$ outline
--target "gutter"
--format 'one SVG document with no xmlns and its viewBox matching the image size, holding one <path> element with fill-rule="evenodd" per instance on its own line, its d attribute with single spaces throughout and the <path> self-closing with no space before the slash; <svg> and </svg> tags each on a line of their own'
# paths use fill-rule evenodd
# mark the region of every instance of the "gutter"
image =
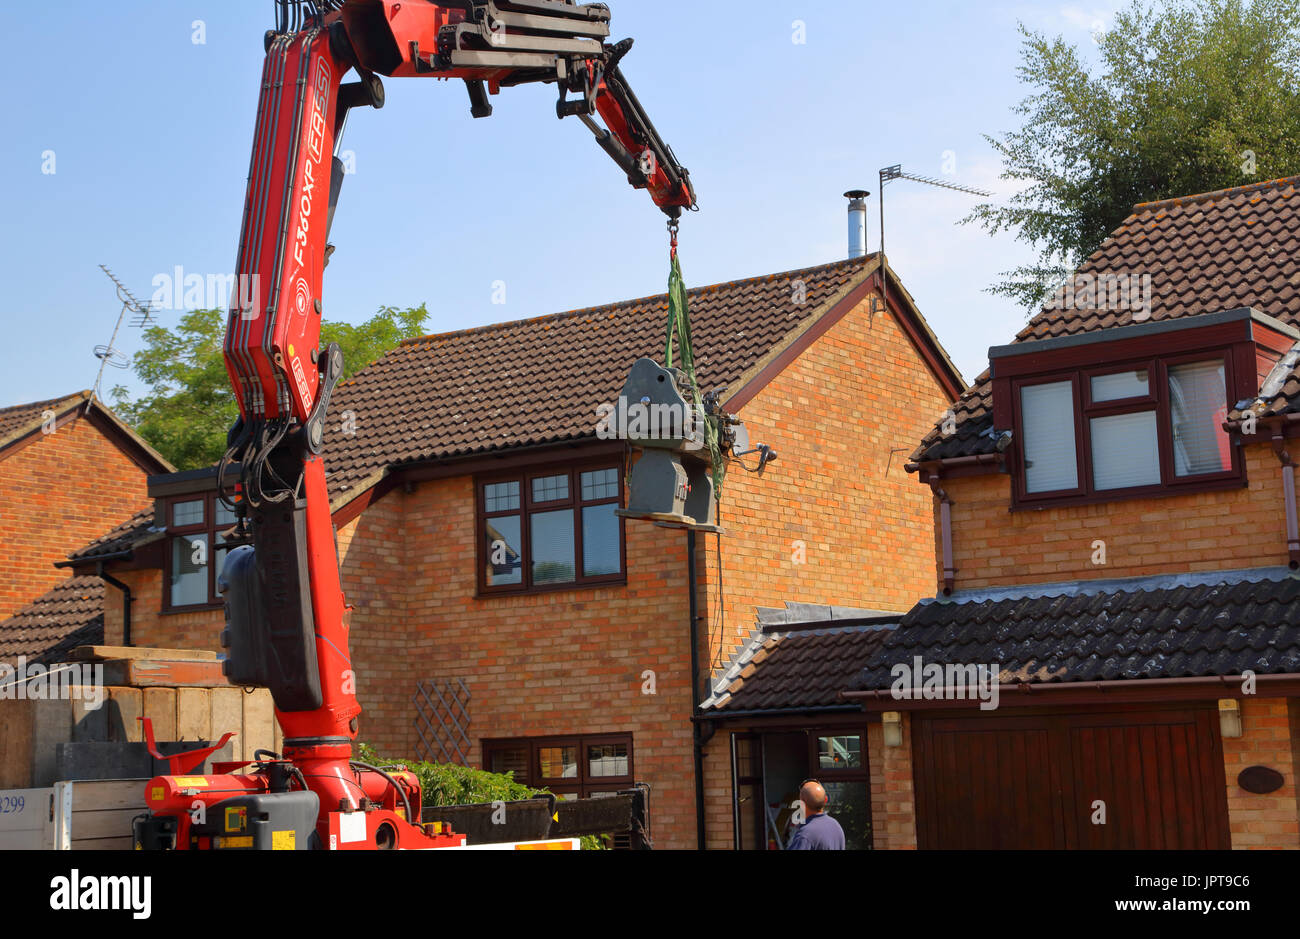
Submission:
<svg viewBox="0 0 1300 939">
<path fill-rule="evenodd" d="M 1216 676 L 1188 677 L 1156 679 L 1122 679 L 1095 681 L 1077 681 L 1054 683 L 1039 683 L 1021 682 L 999 686 L 999 695 L 1010 694 L 1027 697 L 1042 695 L 1049 697 L 1072 692 L 1155 691 L 1166 689 L 1209 690 L 1234 689 L 1223 696 L 1238 698 L 1247 696 L 1242 689 L 1243 679 L 1239 674 Z M 863 691 L 840 691 L 842 699 L 862 702 L 864 706 L 871 702 L 888 701 L 900 710 L 908 701 L 919 700 L 932 707 L 957 708 L 967 703 L 978 704 L 978 698 L 956 699 L 927 699 L 920 696 L 897 698 L 889 688 Z M 1300 674 L 1278 674 L 1258 675 L 1252 678 L 1258 690 L 1276 685 L 1293 686 L 1300 684 Z"/>
<path fill-rule="evenodd" d="M 915 473 L 921 470 L 932 471 L 939 468 L 948 469 L 971 465 L 1000 465 L 1003 455 L 999 453 L 985 453 L 919 462 L 909 462 L 904 465 L 905 472 Z"/>
<path fill-rule="evenodd" d="M 855 712 L 862 710 L 859 705 L 845 705 L 823 706 L 798 708 L 800 707 L 773 709 L 753 709 L 730 712 L 722 710 L 699 714 L 691 718 L 696 722 L 710 722 L 738 718 L 792 716 L 807 716 L 811 718 L 821 714 Z"/>
<path fill-rule="evenodd" d="M 108 554 L 78 559 L 67 559 L 54 563 L 54 567 L 62 569 L 71 569 L 93 563 L 97 565 L 96 576 L 105 576 L 99 573 L 103 563 L 112 561 L 133 559 L 133 549 L 127 549 Z"/>
<path fill-rule="evenodd" d="M 1261 419 L 1257 418 L 1257 422 L 1261 423 L 1278 425 L 1300 423 L 1300 412 L 1292 412 Z M 1225 431 L 1241 433 L 1244 421 L 1238 418 L 1238 420 L 1226 421 L 1222 424 Z"/>
<path fill-rule="evenodd" d="M 131 612 L 133 601 L 133 597 L 130 587 L 125 583 L 106 573 L 104 563 L 109 558 L 99 559 L 96 573 L 103 581 L 121 591 L 123 595 L 123 646 L 132 647 L 131 626 Z"/>
</svg>

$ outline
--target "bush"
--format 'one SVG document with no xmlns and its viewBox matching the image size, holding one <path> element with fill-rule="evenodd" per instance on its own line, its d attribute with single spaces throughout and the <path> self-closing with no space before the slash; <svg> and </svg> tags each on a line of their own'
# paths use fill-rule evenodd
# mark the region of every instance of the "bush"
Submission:
<svg viewBox="0 0 1300 939">
<path fill-rule="evenodd" d="M 468 805 L 504 801 L 519 801 L 546 793 L 514 781 L 512 773 L 498 774 L 452 764 L 438 764 L 420 761 L 394 760 L 382 758 L 370 745 L 360 744 L 358 750 L 361 761 L 383 768 L 393 765 L 402 765 L 417 776 L 422 788 L 424 806 Z"/>
<path fill-rule="evenodd" d="M 369 744 L 358 744 L 358 760 L 383 768 L 401 764 L 417 776 L 422 787 L 422 806 L 472 805 L 502 801 L 520 801 L 548 794 L 547 790 L 533 788 L 514 781 L 512 772 L 501 774 L 450 764 L 438 764 L 421 761 L 394 760 L 382 758 Z M 603 850 L 608 846 L 601 836 L 584 836 L 581 840 L 582 850 Z"/>
</svg>

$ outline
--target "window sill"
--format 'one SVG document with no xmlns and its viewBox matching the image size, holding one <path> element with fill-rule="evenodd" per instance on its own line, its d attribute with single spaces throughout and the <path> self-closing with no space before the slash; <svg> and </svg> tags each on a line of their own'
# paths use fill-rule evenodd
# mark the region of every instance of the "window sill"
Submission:
<svg viewBox="0 0 1300 939">
<path fill-rule="evenodd" d="M 1121 492 L 1100 493 L 1087 496 L 1068 496 L 1035 500 L 1021 500 L 1013 497 L 1009 511 L 1020 512 L 1124 502 L 1145 499 L 1157 499 L 1247 488 L 1248 478 L 1235 476 L 1173 486 L 1146 487 L 1140 490 Z"/>
<path fill-rule="evenodd" d="M 623 578 L 604 581 L 575 584 L 570 583 L 522 588 L 514 588 L 488 589 L 478 588 L 475 594 L 475 599 L 484 600 L 524 597 L 565 592 L 589 592 L 604 588 L 618 588 L 627 586 L 627 578 Z"/>
<path fill-rule="evenodd" d="M 160 615 L 165 616 L 192 613 L 202 613 L 222 610 L 225 605 L 221 603 L 189 606 L 171 607 L 166 607 L 160 610 Z"/>
</svg>

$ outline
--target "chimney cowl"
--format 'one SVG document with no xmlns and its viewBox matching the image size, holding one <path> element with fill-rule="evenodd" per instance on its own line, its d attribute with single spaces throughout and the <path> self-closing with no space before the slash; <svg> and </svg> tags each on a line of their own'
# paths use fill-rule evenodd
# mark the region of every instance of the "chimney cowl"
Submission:
<svg viewBox="0 0 1300 939">
<path fill-rule="evenodd" d="M 866 200 L 870 195 L 869 191 L 859 189 L 846 192 L 843 196 L 850 200 L 848 208 L 848 247 L 850 259 L 861 258 L 867 254 L 867 207 Z"/>
</svg>

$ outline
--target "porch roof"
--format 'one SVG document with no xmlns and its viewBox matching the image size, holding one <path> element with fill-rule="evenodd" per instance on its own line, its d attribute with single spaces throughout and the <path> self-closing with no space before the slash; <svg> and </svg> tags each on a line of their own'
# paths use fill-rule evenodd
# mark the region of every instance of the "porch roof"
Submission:
<svg viewBox="0 0 1300 939">
<path fill-rule="evenodd" d="M 852 681 L 896 625 L 902 614 L 873 610 L 794 603 L 788 603 L 784 609 L 759 608 L 757 628 L 713 685 L 712 694 L 700 707 L 703 714 L 723 717 L 741 713 L 787 711 L 801 708 L 811 711 L 846 707 L 839 695 Z"/>
<path fill-rule="evenodd" d="M 1244 570 L 1037 585 L 957 593 L 950 598 L 922 601 L 906 615 L 847 688 L 870 691 L 890 688 L 892 666 L 920 659 L 927 665 L 998 665 L 1001 685 L 1239 676 L 1248 670 L 1262 676 L 1300 673 L 1300 575 L 1281 567 Z"/>
</svg>

